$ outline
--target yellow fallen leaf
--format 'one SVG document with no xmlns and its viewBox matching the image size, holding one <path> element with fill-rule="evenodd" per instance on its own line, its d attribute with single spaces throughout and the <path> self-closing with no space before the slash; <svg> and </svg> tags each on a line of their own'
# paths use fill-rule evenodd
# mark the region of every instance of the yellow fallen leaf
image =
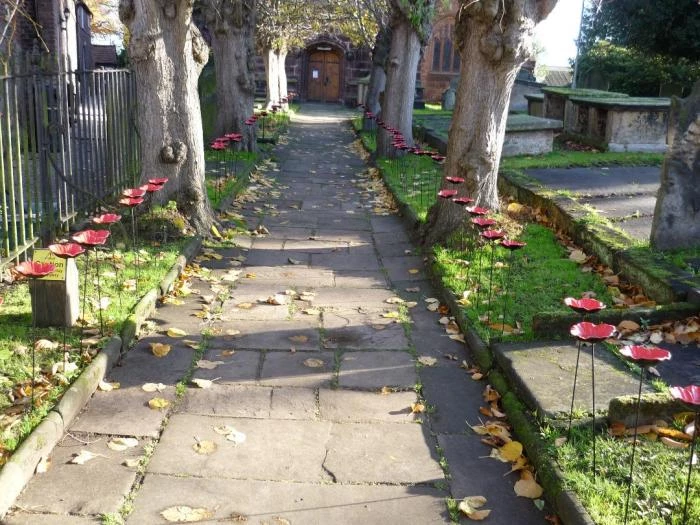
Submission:
<svg viewBox="0 0 700 525">
<path fill-rule="evenodd" d="M 210 230 L 213 236 L 219 239 L 223 238 L 217 227 L 215 226 L 217 225 L 212 225 Z"/>
<path fill-rule="evenodd" d="M 203 379 L 199 378 L 194 378 L 190 381 L 201 389 L 205 389 L 209 388 L 213 385 L 214 381 L 212 380 Z"/>
<path fill-rule="evenodd" d="M 161 515 L 166 521 L 176 523 L 188 523 L 202 521 L 213 517 L 214 513 L 205 508 L 194 508 L 187 506 L 174 506 L 161 511 Z"/>
<path fill-rule="evenodd" d="M 498 449 L 500 457 L 505 461 L 512 462 L 517 460 L 521 455 L 523 451 L 523 447 L 521 443 L 517 441 L 511 441 Z"/>
<path fill-rule="evenodd" d="M 507 207 L 506 209 L 508 213 L 517 215 L 523 211 L 524 207 L 522 204 L 515 202 L 511 202 Z"/>
<path fill-rule="evenodd" d="M 479 372 L 478 372 L 471 375 L 471 379 L 475 380 L 476 381 L 481 380 L 484 376 L 484 374 Z"/>
<path fill-rule="evenodd" d="M 580 264 L 586 261 L 588 257 L 587 257 L 585 253 L 580 250 L 574 250 L 569 254 L 569 259 Z"/>
<path fill-rule="evenodd" d="M 489 509 L 477 510 L 485 504 L 487 500 L 482 496 L 471 496 L 463 499 L 458 505 L 458 509 L 470 519 L 476 521 L 480 521 L 486 518 L 491 512 Z"/>
<path fill-rule="evenodd" d="M 433 357 L 424 355 L 418 357 L 417 360 L 421 365 L 429 367 L 435 366 L 437 362 L 437 359 Z"/>
<path fill-rule="evenodd" d="M 665 436 L 661 436 L 660 440 L 663 444 L 670 448 L 687 448 L 688 444 L 683 442 L 681 442 Z"/>
<path fill-rule="evenodd" d="M 107 392 L 120 388 L 120 383 L 118 382 L 109 382 L 102 380 L 98 383 L 98 389 L 101 391 Z"/>
<path fill-rule="evenodd" d="M 521 475 L 521 479 L 515 483 L 514 490 L 517 496 L 524 497 L 532 499 L 536 499 L 542 496 L 543 492 L 543 488 L 535 481 L 530 471 L 524 470 Z"/>
<path fill-rule="evenodd" d="M 382 317 L 385 318 L 395 319 L 399 318 L 400 315 L 399 312 L 387 312 L 382 314 Z"/>
<path fill-rule="evenodd" d="M 237 308 L 247 310 L 252 309 L 254 306 L 254 304 L 250 302 L 243 302 L 241 303 L 236 304 L 236 305 Z"/>
<path fill-rule="evenodd" d="M 311 368 L 321 368 L 325 366 L 325 362 L 323 360 L 315 358 L 309 358 L 305 360 L 304 360 L 303 364 L 308 367 Z"/>
<path fill-rule="evenodd" d="M 417 413 L 421 413 L 425 411 L 425 406 L 423 403 L 417 402 L 411 404 L 411 412 L 415 414 Z"/>
<path fill-rule="evenodd" d="M 152 393 L 155 392 L 161 392 L 167 388 L 167 386 L 161 383 L 146 383 L 141 387 L 144 392 Z"/>
<path fill-rule="evenodd" d="M 289 339 L 290 340 L 295 343 L 304 343 L 308 341 L 308 336 L 304 335 L 296 335 L 294 336 L 290 336 Z"/>
<path fill-rule="evenodd" d="M 149 407 L 152 409 L 157 410 L 167 408 L 170 404 L 170 402 L 166 399 L 158 397 L 151 399 L 148 403 Z"/>
<path fill-rule="evenodd" d="M 624 320 L 619 323 L 617 327 L 619 332 L 635 332 L 640 329 L 640 325 L 634 321 L 628 320 Z"/>
<path fill-rule="evenodd" d="M 511 470 L 505 474 L 504 475 L 504 476 L 510 473 L 520 470 L 524 469 L 528 465 L 528 461 L 526 457 L 521 455 L 512 465 Z"/>
<path fill-rule="evenodd" d="M 412 275 L 418 274 L 421 271 L 418 269 L 413 268 L 408 270 L 408 273 Z"/>
<path fill-rule="evenodd" d="M 173 328 L 168 329 L 167 334 L 169 337 L 176 338 L 183 337 L 187 335 L 187 334 L 184 330 L 177 328 L 173 327 Z"/>
<path fill-rule="evenodd" d="M 229 357 L 235 354 L 235 350 L 223 350 L 220 354 L 221 357 Z"/>
<path fill-rule="evenodd" d="M 159 357 L 165 357 L 169 353 L 171 349 L 171 345 L 162 343 L 150 343 L 151 349 L 154 356 Z"/>
<path fill-rule="evenodd" d="M 209 455 L 216 451 L 217 447 L 216 443 L 208 440 L 199 440 L 195 438 L 196 442 L 192 446 L 193 450 L 197 453 L 203 455 Z"/>
</svg>

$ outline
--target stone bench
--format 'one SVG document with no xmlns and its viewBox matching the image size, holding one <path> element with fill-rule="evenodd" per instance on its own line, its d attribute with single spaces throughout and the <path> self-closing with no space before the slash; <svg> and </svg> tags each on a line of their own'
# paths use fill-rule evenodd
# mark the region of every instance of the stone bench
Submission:
<svg viewBox="0 0 700 525">
<path fill-rule="evenodd" d="M 605 146 L 611 151 L 650 152 L 666 152 L 667 143 L 670 103 L 669 98 L 621 97 L 597 98 L 573 96 L 569 98 L 573 120 L 570 132 L 584 137 Z"/>
<path fill-rule="evenodd" d="M 541 89 L 544 95 L 543 108 L 543 117 L 562 121 L 565 132 L 573 133 L 573 127 L 577 117 L 574 113 L 573 109 L 573 105 L 570 99 L 572 97 L 603 98 L 623 98 L 629 96 L 623 93 L 612 92 L 592 89 L 585 89 L 562 87 L 546 87 Z"/>
<path fill-rule="evenodd" d="M 537 117 L 521 114 L 512 114 L 508 116 L 505 139 L 502 150 L 502 156 L 510 156 L 526 154 L 535 155 L 547 153 L 552 151 L 554 134 L 562 131 L 562 121 Z M 447 135 L 451 117 L 437 115 L 435 116 L 423 116 L 414 119 L 414 126 L 417 137 L 445 155 L 447 147 Z"/>
</svg>

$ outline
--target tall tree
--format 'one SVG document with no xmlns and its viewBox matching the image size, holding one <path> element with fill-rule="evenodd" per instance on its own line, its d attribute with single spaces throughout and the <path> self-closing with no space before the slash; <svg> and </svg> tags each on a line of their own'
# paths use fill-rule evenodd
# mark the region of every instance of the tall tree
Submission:
<svg viewBox="0 0 700 525">
<path fill-rule="evenodd" d="M 475 198 L 478 205 L 498 210 L 497 178 L 502 145 L 504 140 L 510 95 L 518 69 L 531 56 L 534 26 L 549 15 L 558 0 L 461 0 L 455 23 L 455 39 L 460 53 L 461 67 L 455 107 L 448 137 L 447 158 L 444 168 L 446 176 L 462 177 L 466 181 L 457 187 L 459 194 Z M 424 242 L 431 244 L 443 239 L 458 227 L 463 219 L 463 211 L 444 199 L 439 200 L 430 210 L 424 233 Z"/>
<path fill-rule="evenodd" d="M 687 99 L 674 99 L 671 115 L 670 130 L 673 138 L 662 169 L 661 183 L 652 224 L 651 241 L 653 247 L 662 250 L 686 248 L 693 246 L 700 246 L 700 80 L 695 85 L 691 94 Z"/>
<path fill-rule="evenodd" d="M 131 34 L 128 50 L 138 89 L 138 128 L 140 140 L 142 180 L 159 175 L 170 178 L 164 190 L 155 194 L 160 201 L 176 199 L 178 209 L 186 215 L 198 233 L 207 234 L 215 219 L 205 190 L 204 180 L 205 168 L 201 112 L 197 88 L 198 78 L 209 54 L 208 48 L 199 31 L 192 22 L 193 0 L 120 0 L 119 15 Z"/>
<path fill-rule="evenodd" d="M 206 25 L 211 34 L 212 50 L 215 69 L 217 106 L 218 110 L 216 118 L 215 133 L 220 136 L 231 131 L 243 134 L 242 148 L 251 151 L 255 150 L 255 139 L 253 127 L 244 125 L 244 120 L 252 114 L 254 107 L 255 81 L 254 73 L 255 67 L 255 41 L 254 36 L 256 12 L 256 0 L 201 0 L 201 7 Z"/>
<path fill-rule="evenodd" d="M 304 39 L 310 37 L 316 26 L 313 21 L 318 13 L 313 11 L 319 7 L 317 3 L 300 0 L 258 0 L 258 13 L 256 29 L 256 40 L 258 53 L 262 56 L 265 64 L 267 87 L 267 107 L 279 103 L 288 96 L 285 62 L 288 51 L 295 45 L 300 45 Z"/>
<path fill-rule="evenodd" d="M 387 61 L 384 100 L 381 115 L 384 122 L 400 131 L 408 144 L 412 144 L 412 115 L 415 93 L 416 75 L 422 46 L 426 43 L 430 35 L 432 17 L 434 13 L 435 0 L 390 0 L 391 12 L 391 44 Z M 388 156 L 395 154 L 395 150 L 391 146 L 392 136 L 382 129 L 377 137 L 377 155 Z"/>
</svg>

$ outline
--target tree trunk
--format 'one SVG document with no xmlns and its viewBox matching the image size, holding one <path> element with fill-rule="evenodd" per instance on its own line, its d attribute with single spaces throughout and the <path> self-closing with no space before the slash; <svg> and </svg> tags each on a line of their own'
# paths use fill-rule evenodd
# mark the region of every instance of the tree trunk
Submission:
<svg viewBox="0 0 700 525">
<path fill-rule="evenodd" d="M 218 136 L 233 132 L 242 134 L 241 148 L 254 152 L 256 143 L 252 127 L 244 124 L 245 119 L 253 114 L 255 87 L 254 75 L 255 63 L 254 34 L 255 26 L 255 1 L 246 2 L 242 0 L 205 0 L 203 3 L 206 22 L 212 33 L 212 46 L 216 75 L 217 117 L 215 130 Z"/>
<path fill-rule="evenodd" d="M 386 82 L 386 75 L 385 68 L 391 42 L 391 34 L 390 29 L 386 28 L 378 32 L 372 54 L 372 66 L 366 98 L 364 102 L 367 109 L 377 116 L 381 110 L 380 99 L 380 94 L 385 90 Z"/>
<path fill-rule="evenodd" d="M 276 103 L 280 100 L 279 85 L 279 56 L 277 52 L 272 49 L 265 49 L 263 54 L 265 66 L 267 89 L 267 94 L 266 107 L 269 109 L 272 104 Z"/>
<path fill-rule="evenodd" d="M 661 175 L 661 185 L 657 198 L 651 233 L 651 244 L 654 249 L 663 250 L 686 248 L 700 246 L 700 81 L 697 81 L 689 97 L 682 100 L 674 98 L 669 125 L 671 132 L 671 147 L 665 159 Z"/>
<path fill-rule="evenodd" d="M 155 177 L 169 177 L 164 190 L 153 195 L 159 203 L 175 198 L 179 210 L 184 213 L 199 234 L 207 234 L 215 219 L 205 189 L 205 173 L 203 135 L 200 105 L 197 88 L 198 78 L 208 58 L 208 48 L 192 20 L 192 0 L 120 0 L 119 11 L 121 19 L 128 28 L 131 36 L 128 51 L 138 90 L 138 129 L 140 137 L 141 167 L 141 181 Z"/>
<path fill-rule="evenodd" d="M 519 67 L 530 57 L 534 26 L 550 13 L 558 0 L 483 0 L 462 5 L 455 22 L 455 37 L 460 52 L 461 68 L 455 107 L 448 135 L 447 158 L 444 167 L 444 175 L 465 178 L 465 183 L 449 187 L 458 190 L 460 196 L 468 196 L 476 199 L 476 204 L 494 210 L 499 208 L 497 181 L 502 145 L 504 140 L 510 95 Z M 464 217 L 463 209 L 448 200 L 438 199 L 430 211 L 424 230 L 424 243 L 431 245 L 444 239 L 462 224 Z"/>
<path fill-rule="evenodd" d="M 283 105 L 282 100 L 288 96 L 288 85 L 285 65 L 286 61 L 287 52 L 286 50 L 282 50 L 278 52 L 278 74 L 279 96 L 276 103 L 279 105 Z M 287 107 L 285 105 L 285 110 Z"/>
<path fill-rule="evenodd" d="M 407 144 L 413 144 L 412 129 L 412 115 L 415 92 L 416 74 L 420 56 L 421 42 L 417 33 L 405 13 L 396 7 L 393 11 L 391 27 L 391 43 L 386 68 L 386 83 L 381 114 L 381 118 L 387 125 L 397 129 L 402 133 Z M 393 136 L 381 128 L 377 132 L 377 156 L 386 157 L 394 156 L 396 152 L 391 146 Z"/>
</svg>

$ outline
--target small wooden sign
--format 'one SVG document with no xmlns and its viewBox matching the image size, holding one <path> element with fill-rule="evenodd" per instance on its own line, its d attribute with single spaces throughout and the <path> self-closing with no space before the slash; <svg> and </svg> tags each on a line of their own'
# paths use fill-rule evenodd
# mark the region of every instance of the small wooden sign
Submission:
<svg viewBox="0 0 700 525">
<path fill-rule="evenodd" d="M 64 281 L 66 277 L 66 259 L 63 259 L 56 256 L 47 249 L 34 249 L 32 259 L 38 262 L 49 262 L 55 264 L 55 270 L 50 274 L 40 279 L 47 281 Z"/>
</svg>

